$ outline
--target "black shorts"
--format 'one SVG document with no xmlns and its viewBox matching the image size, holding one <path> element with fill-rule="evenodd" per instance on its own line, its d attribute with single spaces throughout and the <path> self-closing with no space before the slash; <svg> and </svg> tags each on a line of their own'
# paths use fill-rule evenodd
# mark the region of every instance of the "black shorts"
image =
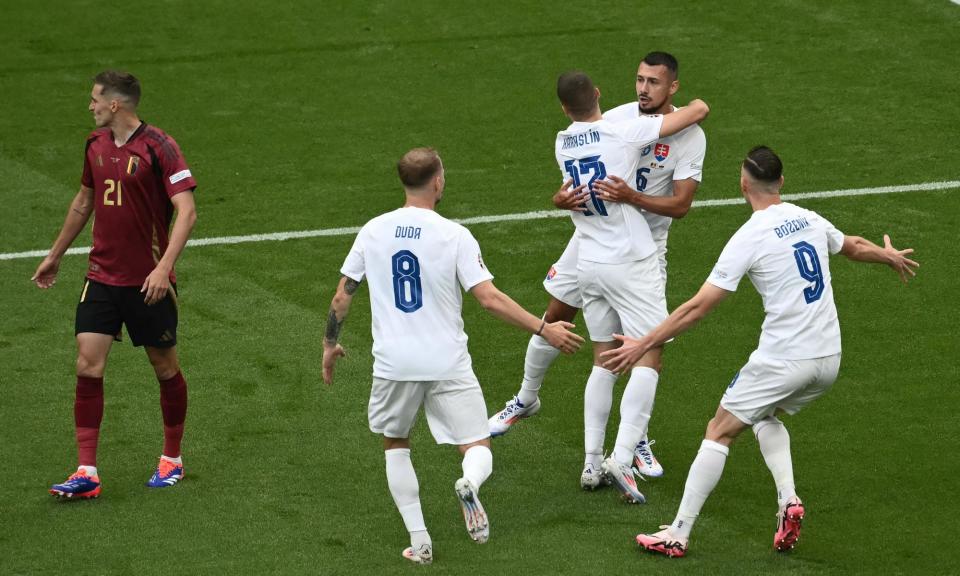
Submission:
<svg viewBox="0 0 960 576">
<path fill-rule="evenodd" d="M 163 348 L 173 347 L 176 343 L 178 316 L 177 294 L 175 284 L 165 298 L 151 306 L 146 305 L 140 287 L 114 286 L 104 284 L 86 278 L 76 311 L 75 334 L 87 332 L 112 335 L 117 341 L 121 341 L 121 326 L 125 325 L 134 347 L 145 346 Z"/>
</svg>

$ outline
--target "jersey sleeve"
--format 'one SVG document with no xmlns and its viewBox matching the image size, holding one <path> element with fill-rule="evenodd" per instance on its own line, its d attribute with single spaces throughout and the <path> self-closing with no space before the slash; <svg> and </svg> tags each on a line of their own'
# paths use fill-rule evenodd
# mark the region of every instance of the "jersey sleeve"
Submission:
<svg viewBox="0 0 960 576">
<path fill-rule="evenodd" d="M 631 102 L 618 106 L 603 113 L 603 119 L 613 122 L 621 122 L 632 118 L 636 118 L 638 114 L 638 102 Z"/>
<path fill-rule="evenodd" d="M 493 279 L 493 275 L 489 271 L 484 264 L 478 242 L 467 229 L 464 227 L 459 238 L 457 250 L 457 276 L 464 291 L 468 291 L 481 282 Z"/>
<path fill-rule="evenodd" d="M 746 274 L 753 262 L 755 251 L 756 242 L 752 242 L 741 229 L 728 241 L 707 280 L 711 284 L 725 290 L 732 292 L 736 290 L 741 279 Z"/>
<path fill-rule="evenodd" d="M 613 124 L 619 129 L 620 133 L 626 144 L 635 148 L 640 149 L 656 141 L 660 136 L 660 131 L 663 121 L 663 115 L 644 115 Z"/>
<path fill-rule="evenodd" d="M 704 131 L 698 127 L 690 131 L 690 136 L 688 140 L 681 148 L 681 153 L 674 171 L 673 180 L 680 180 L 693 179 L 698 182 L 702 181 L 702 172 L 706 149 L 706 141 Z"/>
<path fill-rule="evenodd" d="M 164 188 L 168 197 L 172 197 L 181 192 L 194 189 L 197 185 L 187 164 L 176 142 L 167 135 L 165 143 L 161 149 L 160 162 Z"/>
<path fill-rule="evenodd" d="M 92 167 L 90 163 L 90 148 L 96 137 L 92 134 L 87 140 L 85 146 L 83 167 L 81 179 L 81 185 L 88 188 L 94 188 L 93 173 Z"/>
<path fill-rule="evenodd" d="M 839 253 L 843 246 L 845 235 L 841 232 L 829 221 L 821 216 L 820 217 L 825 226 L 825 231 L 827 238 L 827 244 L 828 250 L 831 255 Z"/>
<path fill-rule="evenodd" d="M 365 229 L 361 229 L 356 238 L 351 249 L 346 258 L 340 270 L 341 274 L 353 280 L 358 282 L 362 281 L 365 275 L 365 259 L 362 239 L 364 235 Z"/>
</svg>

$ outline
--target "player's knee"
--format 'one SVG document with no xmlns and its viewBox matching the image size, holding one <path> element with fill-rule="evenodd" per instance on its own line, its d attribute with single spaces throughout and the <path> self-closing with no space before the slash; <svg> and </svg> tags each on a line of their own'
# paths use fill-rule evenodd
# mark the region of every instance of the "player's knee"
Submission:
<svg viewBox="0 0 960 576">
<path fill-rule="evenodd" d="M 641 365 L 650 368 L 654 370 L 658 373 L 661 371 L 662 365 L 661 359 L 660 359 L 659 354 L 657 357 L 649 360 L 640 364 Z"/>
<path fill-rule="evenodd" d="M 77 356 L 76 367 L 76 375 L 81 377 L 92 378 L 102 378 L 105 370 L 105 359 L 95 358 L 81 354 Z"/>
<path fill-rule="evenodd" d="M 772 426 L 771 430 L 780 428 L 785 429 L 784 425 L 779 419 L 774 416 L 770 416 L 761 420 L 752 426 L 752 429 L 755 436 L 759 437 L 761 431 L 768 427 Z"/>
<path fill-rule="evenodd" d="M 578 309 L 568 305 L 554 298 L 548 305 L 544 315 L 544 320 L 549 323 L 560 321 L 572 322 L 576 316 Z"/>
<path fill-rule="evenodd" d="M 156 375 L 159 380 L 167 380 L 174 377 L 180 370 L 178 360 L 175 354 L 171 353 L 165 354 L 150 354 L 149 358 Z"/>
<path fill-rule="evenodd" d="M 727 446 L 731 445 L 739 433 L 739 430 L 734 430 L 725 424 L 724 420 L 714 416 L 708 423 L 705 435 L 705 439 L 713 441 Z"/>
</svg>

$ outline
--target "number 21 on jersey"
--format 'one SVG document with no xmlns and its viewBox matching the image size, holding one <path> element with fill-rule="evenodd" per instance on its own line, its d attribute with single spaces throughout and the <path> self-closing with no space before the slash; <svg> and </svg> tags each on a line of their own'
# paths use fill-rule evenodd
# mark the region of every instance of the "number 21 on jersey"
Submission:
<svg viewBox="0 0 960 576">
<path fill-rule="evenodd" d="M 104 183 L 106 187 L 103 198 L 103 204 L 107 206 L 122 206 L 122 190 L 121 181 L 119 180 L 105 179 Z"/>
<path fill-rule="evenodd" d="M 414 312 L 422 307 L 422 286 L 420 274 L 420 264 L 417 256 L 408 250 L 402 250 L 395 253 L 392 258 L 393 288 L 396 308 L 405 313 L 410 313 Z"/>
<path fill-rule="evenodd" d="M 577 160 L 572 159 L 564 162 L 564 168 L 573 180 L 573 187 L 581 186 L 581 175 L 593 174 L 587 183 L 587 189 L 590 195 L 591 203 L 597 215 L 605 216 L 608 214 L 603 201 L 597 197 L 593 190 L 593 184 L 596 180 L 605 178 L 607 174 L 605 166 L 599 155 L 587 157 Z M 585 217 L 594 215 L 588 208 L 584 213 Z M 585 203 L 580 206 L 587 208 Z"/>
</svg>

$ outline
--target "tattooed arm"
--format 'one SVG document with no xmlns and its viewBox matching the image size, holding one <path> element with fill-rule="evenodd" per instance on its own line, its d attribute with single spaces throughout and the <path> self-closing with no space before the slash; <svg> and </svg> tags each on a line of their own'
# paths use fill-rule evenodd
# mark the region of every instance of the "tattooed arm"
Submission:
<svg viewBox="0 0 960 576">
<path fill-rule="evenodd" d="M 338 358 L 346 354 L 339 342 L 340 331 L 349 311 L 353 296 L 360 285 L 359 281 L 343 276 L 341 279 L 329 310 L 323 342 L 323 379 L 326 384 L 332 384 L 334 367 Z"/>
<path fill-rule="evenodd" d="M 40 264 L 31 279 L 40 288 L 49 288 L 55 284 L 61 259 L 70 245 L 86 225 L 94 211 L 94 189 L 82 186 L 72 202 L 61 230 L 53 246 L 48 254 Z"/>
</svg>

